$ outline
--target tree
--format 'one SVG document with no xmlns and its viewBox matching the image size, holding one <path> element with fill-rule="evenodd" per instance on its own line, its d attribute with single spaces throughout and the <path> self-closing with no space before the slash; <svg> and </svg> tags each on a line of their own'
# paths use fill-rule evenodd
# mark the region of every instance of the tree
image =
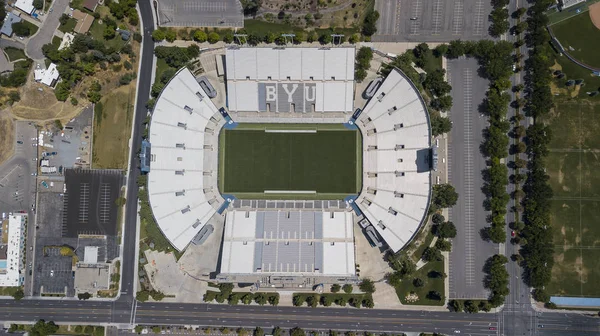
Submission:
<svg viewBox="0 0 600 336">
<path fill-rule="evenodd" d="M 448 49 L 445 55 L 449 58 L 457 58 L 464 55 L 466 52 L 465 45 L 463 41 L 459 40 L 454 40 L 449 42 Z"/>
<path fill-rule="evenodd" d="M 168 29 L 165 34 L 165 38 L 168 42 L 172 42 L 176 40 L 177 36 L 177 33 L 172 29 Z"/>
<path fill-rule="evenodd" d="M 241 3 L 243 10 L 244 15 L 249 16 L 255 16 L 260 8 L 262 0 L 241 0 Z"/>
<path fill-rule="evenodd" d="M 452 123 L 448 117 L 443 117 L 437 116 L 431 118 L 432 135 L 435 136 L 450 132 L 452 127 Z M 444 96 L 447 97 L 451 97 L 449 96 Z M 437 100 L 435 99 L 434 99 L 435 102 Z M 432 102 L 433 105 L 433 100 Z"/>
<path fill-rule="evenodd" d="M 544 289 L 536 288 L 533 291 L 532 295 L 535 300 L 539 302 L 543 302 L 545 303 L 550 301 L 550 296 Z"/>
<path fill-rule="evenodd" d="M 433 192 L 432 203 L 440 208 L 448 208 L 454 206 L 456 203 L 458 198 L 458 194 L 453 186 L 449 184 L 441 184 L 433 186 Z"/>
<path fill-rule="evenodd" d="M 441 44 L 437 46 L 436 46 L 433 51 L 435 56 L 438 57 L 440 57 L 445 56 L 449 49 L 448 45 L 446 44 Z"/>
<path fill-rule="evenodd" d="M 453 311 L 458 312 L 462 312 L 464 309 L 464 305 L 463 301 L 459 300 L 451 300 L 449 303 L 450 309 Z"/>
<path fill-rule="evenodd" d="M 214 44 L 218 42 L 220 39 L 220 38 L 219 34 L 215 32 L 212 32 L 208 34 L 208 41 L 210 44 Z"/>
<path fill-rule="evenodd" d="M 193 39 L 196 41 L 201 43 L 206 41 L 208 38 L 207 34 L 202 30 L 197 30 L 194 32 Z"/>
<path fill-rule="evenodd" d="M 448 95 L 444 95 L 446 96 L 438 97 L 432 100 L 430 104 L 432 108 L 433 108 L 440 111 L 448 111 L 451 109 L 453 102 L 452 96 Z M 449 131 L 449 130 L 445 132 L 442 133 L 450 132 Z"/>
<path fill-rule="evenodd" d="M 436 291 L 429 291 L 426 296 L 428 299 L 438 301 L 440 301 L 444 298 L 443 297 L 440 292 Z"/>
<path fill-rule="evenodd" d="M 152 32 L 152 39 L 155 41 L 161 41 L 165 39 L 166 35 L 165 31 L 162 29 L 157 29 Z"/>
<path fill-rule="evenodd" d="M 480 310 L 479 309 L 477 302 L 472 300 L 467 300 L 465 303 L 464 307 L 464 311 L 468 313 L 476 313 Z"/>
<path fill-rule="evenodd" d="M 421 278 L 415 278 L 413 281 L 413 285 L 418 288 L 421 287 L 423 287 L 425 283 L 424 282 Z"/>
<path fill-rule="evenodd" d="M 439 261 L 443 260 L 443 257 L 441 253 L 437 248 L 433 247 L 427 247 L 424 251 L 422 257 L 423 260 L 427 262 L 435 261 Z"/>
<path fill-rule="evenodd" d="M 444 79 L 445 74 L 445 70 L 441 69 L 437 69 L 427 74 L 425 81 L 423 82 L 423 86 L 432 93 L 435 97 L 439 97 L 443 96 L 447 94 L 451 91 L 451 87 Z"/>
<path fill-rule="evenodd" d="M 86 292 L 84 293 L 79 293 L 77 296 L 79 300 L 87 300 L 91 298 L 93 296 L 90 293 Z"/>
<path fill-rule="evenodd" d="M 263 336 L 265 335 L 264 330 L 260 327 L 256 327 L 253 332 L 253 336 Z"/>
<path fill-rule="evenodd" d="M 492 307 L 490 303 L 486 300 L 483 300 L 479 302 L 479 307 L 478 305 L 479 310 L 483 311 L 488 312 L 490 311 Z"/>
<path fill-rule="evenodd" d="M 333 284 L 330 289 L 332 293 L 336 293 L 340 291 L 341 290 L 341 286 L 338 284 Z"/>
<path fill-rule="evenodd" d="M 103 33 L 103 37 L 107 40 L 113 39 L 116 35 L 115 27 L 110 25 L 107 25 L 105 28 Z"/>
<path fill-rule="evenodd" d="M 332 42 L 332 36 L 328 33 L 324 33 L 320 35 L 318 39 L 321 44 L 324 45 L 328 44 Z"/>
<path fill-rule="evenodd" d="M 25 37 L 30 36 L 30 28 L 28 24 L 22 21 L 21 22 L 17 22 L 12 24 L 12 28 L 14 33 L 18 36 L 20 36 Z"/>
<path fill-rule="evenodd" d="M 373 10 L 366 14 L 363 24 L 362 31 L 362 33 L 366 36 L 370 36 L 374 35 L 377 31 L 376 23 L 379 18 L 380 15 L 378 11 L 374 10 Z"/>
<path fill-rule="evenodd" d="M 149 292 L 144 290 L 145 291 L 138 291 L 136 294 L 136 300 L 140 301 L 141 302 L 146 302 L 149 298 Z"/>
<path fill-rule="evenodd" d="M 290 336 L 306 336 L 306 334 L 303 329 L 299 328 L 300 327 L 295 327 L 290 330 Z"/>
<path fill-rule="evenodd" d="M 66 14 L 62 14 L 59 18 L 59 23 L 62 25 L 66 25 L 70 18 L 70 16 Z M 72 43 L 76 43 L 75 41 Z"/>
<path fill-rule="evenodd" d="M 33 336 L 45 336 L 50 335 L 56 333 L 57 330 L 58 332 L 58 327 L 54 322 L 50 321 L 46 323 L 44 320 L 39 320 L 30 330 L 29 334 Z"/>
<path fill-rule="evenodd" d="M 433 224 L 440 224 L 444 222 L 445 220 L 444 216 L 443 215 L 439 213 L 435 213 L 432 217 L 432 219 L 431 219 Z"/>
<path fill-rule="evenodd" d="M 13 298 L 17 301 L 18 301 L 24 298 L 24 296 L 25 296 L 23 291 L 20 287 L 12 293 Z"/>
<path fill-rule="evenodd" d="M 353 286 L 349 284 L 345 284 L 342 288 L 343 291 L 348 294 L 352 293 L 353 289 Z"/>
<path fill-rule="evenodd" d="M 374 293 L 376 289 L 374 283 L 371 279 L 365 278 L 360 282 L 359 287 L 359 288 L 362 292 L 369 293 Z"/>
<path fill-rule="evenodd" d="M 447 240 L 443 239 L 438 239 L 436 242 L 435 247 L 441 251 L 450 251 L 452 246 L 451 242 Z"/>
</svg>

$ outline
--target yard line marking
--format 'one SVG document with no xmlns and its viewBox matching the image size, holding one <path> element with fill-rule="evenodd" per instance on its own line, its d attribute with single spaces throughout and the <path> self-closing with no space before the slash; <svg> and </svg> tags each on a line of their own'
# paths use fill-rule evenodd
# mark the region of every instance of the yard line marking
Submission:
<svg viewBox="0 0 600 336">
<path fill-rule="evenodd" d="M 454 6 L 452 29 L 453 35 L 461 35 L 463 26 L 463 14 L 464 0 L 456 0 Z"/>
<path fill-rule="evenodd" d="M 443 2 L 440 0 L 434 0 L 433 7 L 433 13 L 432 20 L 433 18 L 432 29 L 432 34 L 435 35 L 439 35 L 441 30 L 441 23 L 443 6 Z"/>
</svg>

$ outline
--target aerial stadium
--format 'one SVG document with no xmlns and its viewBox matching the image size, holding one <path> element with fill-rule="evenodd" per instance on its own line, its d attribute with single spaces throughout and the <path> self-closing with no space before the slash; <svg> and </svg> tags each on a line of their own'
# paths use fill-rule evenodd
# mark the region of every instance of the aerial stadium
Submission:
<svg viewBox="0 0 600 336">
<path fill-rule="evenodd" d="M 369 97 L 362 106 L 355 106 L 354 47 L 316 48 L 254 48 L 237 46 L 226 48 L 224 58 L 224 102 L 221 107 L 213 102 L 210 85 L 186 68 L 180 69 L 165 87 L 156 102 L 142 156 L 147 163 L 149 201 L 158 227 L 176 250 L 183 251 L 191 244 L 200 244 L 216 229 L 222 237 L 219 249 L 219 268 L 213 278 L 219 282 L 250 283 L 274 287 L 305 287 L 329 283 L 356 283 L 358 279 L 355 257 L 355 234 L 364 234 L 375 248 L 397 252 L 410 242 L 426 218 L 431 195 L 431 168 L 434 161 L 431 148 L 431 129 L 426 105 L 416 88 L 402 72 L 395 69 L 384 79 L 380 79 L 363 94 Z"/>
</svg>

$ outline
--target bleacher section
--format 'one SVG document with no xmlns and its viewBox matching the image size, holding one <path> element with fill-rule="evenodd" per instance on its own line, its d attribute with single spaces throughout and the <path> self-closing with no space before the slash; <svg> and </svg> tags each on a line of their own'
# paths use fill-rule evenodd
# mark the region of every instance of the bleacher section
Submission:
<svg viewBox="0 0 600 336">
<path fill-rule="evenodd" d="M 264 277 L 277 276 L 287 276 L 289 281 L 296 282 L 312 281 L 308 277 L 326 278 L 333 277 L 355 281 L 355 264 L 352 213 L 344 211 L 331 212 L 317 211 L 252 211 L 234 210 L 227 213 L 226 220 L 220 274 L 216 279 L 227 282 L 234 277 L 239 281 L 243 279 L 250 282 L 261 281 Z"/>
<path fill-rule="evenodd" d="M 230 112 L 299 113 L 339 112 L 346 113 L 353 111 L 354 77 L 354 48 L 245 48 L 233 47 L 226 50 L 226 62 L 228 107 Z"/>
<path fill-rule="evenodd" d="M 217 108 L 212 102 L 188 69 L 184 68 L 178 72 L 164 88 L 155 105 L 150 126 L 150 140 L 152 147 L 150 162 L 151 169 L 148 175 L 148 190 L 150 202 L 154 216 L 162 232 L 176 249 L 183 250 L 214 214 L 224 201 L 217 191 L 217 166 L 218 160 L 217 149 L 217 135 L 224 122 Z"/>
<path fill-rule="evenodd" d="M 363 133 L 363 189 L 356 202 L 361 210 L 380 235 L 394 252 L 398 251 L 413 237 L 427 213 L 431 191 L 430 168 L 430 128 L 428 112 L 418 91 L 406 76 L 395 68 L 388 76 L 366 105 L 356 123 Z"/>
</svg>

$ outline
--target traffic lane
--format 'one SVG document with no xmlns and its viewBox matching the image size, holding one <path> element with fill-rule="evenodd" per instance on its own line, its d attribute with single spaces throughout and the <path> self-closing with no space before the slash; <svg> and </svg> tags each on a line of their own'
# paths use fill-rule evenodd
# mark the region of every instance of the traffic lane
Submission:
<svg viewBox="0 0 600 336">
<path fill-rule="evenodd" d="M 178 325 L 183 324 L 253 326 L 259 325 L 264 326 L 273 326 L 288 327 L 301 326 L 305 328 L 318 328 L 349 329 L 379 331 L 417 330 L 421 331 L 428 330 L 442 332 L 451 332 L 458 330 L 470 333 L 488 332 L 498 326 L 495 319 L 489 321 L 468 321 L 470 315 L 462 314 L 464 321 L 453 319 L 435 319 L 419 317 L 411 318 L 383 318 L 375 316 L 360 317 L 347 315 L 316 314 L 312 316 L 308 314 L 288 315 L 252 313 L 237 311 L 222 312 L 204 311 L 189 312 L 142 310 L 138 308 L 135 321 L 139 324 L 162 324 L 169 325 L 174 324 Z"/>
<path fill-rule="evenodd" d="M 53 10 L 52 12 L 48 12 L 45 20 L 36 35 L 29 39 L 27 46 L 27 55 L 34 60 L 41 60 L 45 57 L 42 52 L 42 46 L 52 42 L 52 39 L 56 30 L 59 26 L 59 19 L 69 5 L 69 0 L 55 0 L 52 6 Z"/>
<path fill-rule="evenodd" d="M 150 35 L 154 29 L 154 22 L 152 14 L 152 6 L 150 0 L 138 1 L 141 19 L 143 24 L 143 46 L 140 59 L 141 64 L 138 82 L 138 88 L 134 121 L 134 128 L 131 141 L 132 146 L 130 153 L 136 153 L 141 145 L 140 129 L 147 112 L 145 105 L 150 96 L 151 76 L 152 74 L 154 43 Z M 136 256 L 136 244 L 138 243 L 136 239 L 137 219 L 137 178 L 139 175 L 138 164 L 136 155 L 131 155 L 130 160 L 130 171 L 128 172 L 127 191 L 127 200 L 124 235 L 123 258 L 123 271 L 121 283 L 121 296 L 120 300 L 131 300 L 134 294 L 133 290 L 135 271 L 137 267 Z"/>
</svg>

